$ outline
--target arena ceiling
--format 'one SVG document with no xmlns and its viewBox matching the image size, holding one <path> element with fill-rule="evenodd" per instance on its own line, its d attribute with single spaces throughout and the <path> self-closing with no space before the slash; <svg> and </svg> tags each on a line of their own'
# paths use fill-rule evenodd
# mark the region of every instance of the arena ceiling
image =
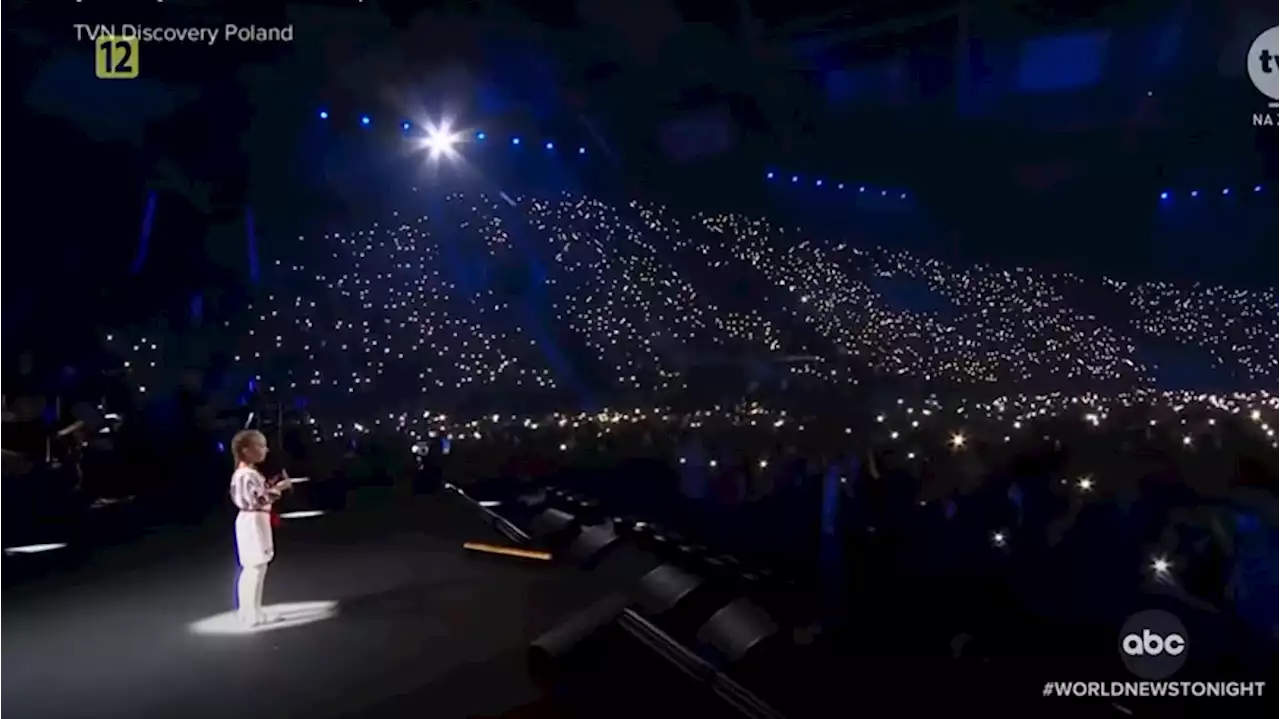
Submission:
<svg viewBox="0 0 1280 719">
<path fill-rule="evenodd" d="M 272 119 L 291 114 L 304 120 L 320 102 L 349 102 L 353 107 L 400 102 L 405 95 L 459 98 L 483 94 L 499 100 L 474 112 L 487 120 L 500 113 L 524 114 L 533 122 L 578 125 L 633 165 L 659 160 L 679 165 L 699 158 L 750 154 L 761 160 L 807 163 L 855 158 L 862 167 L 876 163 L 912 172 L 890 148 L 939 145 L 979 147 L 978 141 L 956 141 L 947 135 L 963 124 L 1007 144 L 1021 132 L 1040 144 L 1094 132 L 1113 144 L 1151 133 L 1163 134 L 1166 147 L 1188 147 L 1205 158 L 1259 154 L 1245 126 L 1253 94 L 1235 50 L 1248 47 L 1248 17 L 1264 4 L 1248 0 L 1115 3 L 1102 0 L 931 0 L 830 2 L 826 0 L 456 0 L 426 4 L 401 0 L 263 5 L 241 10 L 207 0 L 171 0 L 138 8 L 137 21 L 296 23 L 306 29 L 288 49 L 210 49 L 227 63 L 149 63 L 146 82 L 129 83 L 133 125 L 104 127 L 107 116 L 93 111 L 102 84 L 54 82 L 48 87 L 69 88 L 47 114 L 74 115 L 100 135 L 134 141 L 143 126 L 183 105 L 207 119 L 226 112 L 230 126 L 245 127 L 246 118 L 222 99 L 248 90 L 257 113 L 250 129 L 270 137 L 289 131 L 289 123 Z M 31 48 L 20 61 L 53 65 L 67 16 L 42 3 L 8 7 L 6 31 Z M 1026 84 L 1065 81 L 1042 66 L 1079 66 L 1098 65 L 1071 91 L 1027 91 Z M 83 3 L 75 9 L 80 22 L 119 22 L 104 3 Z M 982 44 L 984 55 L 965 69 L 958 48 L 965 35 Z M 1039 55 L 1040 77 L 1027 78 L 1028 55 Z M 1150 59 L 1162 43 L 1170 47 L 1160 65 Z M 1064 42 L 1028 50 L 1037 38 Z M 1075 143 L 1062 152 L 1084 155 Z"/>
</svg>

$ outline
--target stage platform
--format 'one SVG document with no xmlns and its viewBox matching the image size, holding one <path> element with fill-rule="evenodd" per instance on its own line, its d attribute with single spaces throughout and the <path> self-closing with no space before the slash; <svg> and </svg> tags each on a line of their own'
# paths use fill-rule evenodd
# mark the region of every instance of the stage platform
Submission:
<svg viewBox="0 0 1280 719">
<path fill-rule="evenodd" d="M 601 597 L 586 573 L 541 562 L 463 551 L 463 541 L 504 541 L 456 497 L 440 495 L 368 503 L 339 513 L 287 521 L 276 533 L 277 555 L 266 580 L 266 604 L 282 621 L 247 634 L 232 617 L 235 573 L 230 519 L 193 530 L 158 534 L 124 546 L 94 551 L 73 571 L 65 570 L 6 589 L 3 598 L 3 708 L 6 714 L 27 719 L 202 717 L 266 718 L 555 716 L 526 671 L 526 644 L 565 616 Z"/>
</svg>

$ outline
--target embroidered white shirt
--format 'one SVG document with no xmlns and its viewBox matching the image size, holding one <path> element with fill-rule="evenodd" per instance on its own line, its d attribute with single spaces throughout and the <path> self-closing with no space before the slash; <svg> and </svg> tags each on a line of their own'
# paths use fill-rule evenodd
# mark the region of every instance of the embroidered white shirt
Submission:
<svg viewBox="0 0 1280 719">
<path fill-rule="evenodd" d="M 280 498 L 281 492 L 268 486 L 266 479 L 254 468 L 239 468 L 234 472 L 230 485 L 230 496 L 232 501 L 240 511 L 269 511 L 272 504 Z"/>
</svg>

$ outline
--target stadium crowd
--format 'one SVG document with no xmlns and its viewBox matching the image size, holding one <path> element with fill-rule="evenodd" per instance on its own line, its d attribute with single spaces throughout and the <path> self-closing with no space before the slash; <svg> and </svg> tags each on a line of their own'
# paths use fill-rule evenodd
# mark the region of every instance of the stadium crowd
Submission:
<svg viewBox="0 0 1280 719">
<path fill-rule="evenodd" d="M 594 499 L 599 519 L 669 547 L 699 572 L 729 565 L 752 580 L 737 586 L 794 626 L 815 626 L 863 647 L 853 661 L 902 668 L 868 616 L 921 616 L 920 652 L 975 636 L 981 659 L 1037 656 L 1026 632 L 1047 631 L 1085 654 L 1111 649 L 1109 633 L 1128 612 L 1153 606 L 1170 607 L 1217 647 L 1200 655 L 1206 672 L 1274 665 L 1276 566 L 1277 293 L 1268 291 L 1108 279 L 983 265 L 957 266 L 904 251 L 859 246 L 732 213 L 685 216 L 648 202 L 615 203 L 568 193 L 551 199 L 453 193 L 428 206 L 428 212 L 352 231 L 300 237 L 278 261 L 246 319 L 217 329 L 230 349 L 230 377 L 276 403 L 279 419 L 306 443 L 350 448 L 418 443 L 453 484 L 500 495 L 498 484 L 538 479 Z M 166 393 L 165 349 L 153 331 L 113 333 L 108 342 L 139 392 Z M 1166 363 L 1195 367 L 1194 379 L 1168 373 Z M 944 612 L 926 598 L 951 596 Z"/>
<path fill-rule="evenodd" d="M 867 371 L 926 389 L 952 389 L 974 396 L 1182 389 L 1162 386 L 1160 360 L 1171 344 L 1206 367 L 1194 389 L 1245 391 L 1269 387 L 1277 372 L 1277 292 L 1094 279 L 1017 268 L 955 267 L 927 257 L 818 239 L 740 215 L 704 215 L 681 219 L 659 206 L 635 202 L 622 206 L 568 194 L 553 200 L 453 194 L 423 215 L 351 232 L 298 238 L 296 253 L 278 261 L 268 292 L 253 303 L 250 326 L 232 328 L 235 367 L 278 390 L 307 395 L 312 406 L 334 397 L 332 427 L 382 424 L 393 401 L 396 421 L 406 421 L 411 409 L 447 411 L 479 395 L 509 400 L 504 392 L 544 392 L 556 407 L 605 405 L 620 392 L 643 399 L 684 384 L 690 367 L 725 357 L 762 363 L 797 357 L 788 374 L 839 387 L 862 380 Z M 153 385 L 158 340 L 115 336 L 111 343 L 141 387 Z M 357 421 L 352 408 L 371 397 L 376 411 Z"/>
</svg>

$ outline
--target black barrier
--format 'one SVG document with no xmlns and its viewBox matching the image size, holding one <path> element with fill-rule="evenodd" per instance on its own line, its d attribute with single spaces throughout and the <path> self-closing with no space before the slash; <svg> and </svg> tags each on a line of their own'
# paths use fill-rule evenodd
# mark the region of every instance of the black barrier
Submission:
<svg viewBox="0 0 1280 719">
<path fill-rule="evenodd" d="M 629 592 L 648 573 L 663 563 L 659 557 L 629 542 L 621 541 L 614 543 L 609 550 L 601 555 L 594 571 L 608 586 Z"/>
<path fill-rule="evenodd" d="M 738 663 L 747 659 L 749 655 L 779 633 L 779 626 L 765 610 L 747 599 L 739 598 L 715 612 L 698 631 L 696 637 L 699 643 L 710 647 L 729 663 Z"/>
<path fill-rule="evenodd" d="M 619 619 L 619 624 L 628 634 L 660 656 L 671 666 L 708 687 L 715 696 L 741 715 L 753 719 L 782 719 L 782 715 L 770 706 L 705 660 L 673 640 L 658 628 L 631 609 L 626 609 Z"/>
<path fill-rule="evenodd" d="M 703 578 L 669 564 L 665 564 L 652 570 L 641 579 L 635 593 L 636 601 L 634 608 L 641 615 L 681 639 L 692 639 L 700 626 L 704 624 L 716 609 L 724 604 L 728 598 Z"/>
<path fill-rule="evenodd" d="M 573 541 L 568 550 L 569 559 L 586 569 L 595 569 L 603 560 L 608 552 L 621 543 L 621 539 L 608 525 L 598 525 L 585 528 Z"/>
<path fill-rule="evenodd" d="M 555 543 L 566 540 L 569 534 L 579 527 L 575 516 L 562 510 L 554 508 L 548 508 L 535 516 L 530 526 L 530 532 L 535 539 L 547 543 Z"/>
<path fill-rule="evenodd" d="M 554 673 L 557 662 L 585 641 L 596 635 L 619 618 L 630 600 L 623 594 L 614 593 L 574 614 L 558 625 L 535 639 L 529 647 L 531 669 L 538 677 L 547 677 Z"/>
<path fill-rule="evenodd" d="M 648 617 L 661 616 L 675 610 L 679 604 L 686 600 L 705 584 L 703 580 L 667 563 L 652 570 L 640 580 L 637 605 L 640 613 Z"/>
<path fill-rule="evenodd" d="M 624 541 L 609 541 L 593 573 L 622 590 L 593 605 L 541 637 L 530 648 L 530 660 L 536 664 L 535 671 L 545 670 L 567 651 L 583 643 L 615 622 L 625 633 L 663 659 L 668 665 L 700 683 L 725 706 L 749 719 L 782 719 L 782 715 L 706 660 L 691 651 L 633 608 L 625 607 L 620 614 L 612 613 L 615 605 L 628 595 L 627 589 L 634 588 L 636 595 L 643 595 L 640 585 L 642 579 L 665 567 L 649 584 L 659 595 L 673 592 L 678 595 L 673 602 L 653 601 L 653 608 L 669 603 L 671 608 L 700 605 L 714 596 L 712 592 L 682 591 L 691 583 L 703 586 L 705 582 L 691 582 L 675 578 L 684 571 L 663 564 L 657 556 Z M 566 537 L 573 533 L 583 533 L 575 516 L 561 510 L 547 509 L 532 520 L 546 537 Z M 446 485 L 483 514 L 495 519 L 495 525 L 509 527 L 509 537 L 520 543 L 530 542 L 534 537 L 500 517 L 457 487 Z M 601 534 L 596 539 L 586 540 L 583 547 L 603 540 Z M 693 598 L 700 595 L 708 598 L 694 603 Z M 637 601 L 627 597 L 626 603 Z M 691 601 L 681 601 L 687 595 Z"/>
</svg>

